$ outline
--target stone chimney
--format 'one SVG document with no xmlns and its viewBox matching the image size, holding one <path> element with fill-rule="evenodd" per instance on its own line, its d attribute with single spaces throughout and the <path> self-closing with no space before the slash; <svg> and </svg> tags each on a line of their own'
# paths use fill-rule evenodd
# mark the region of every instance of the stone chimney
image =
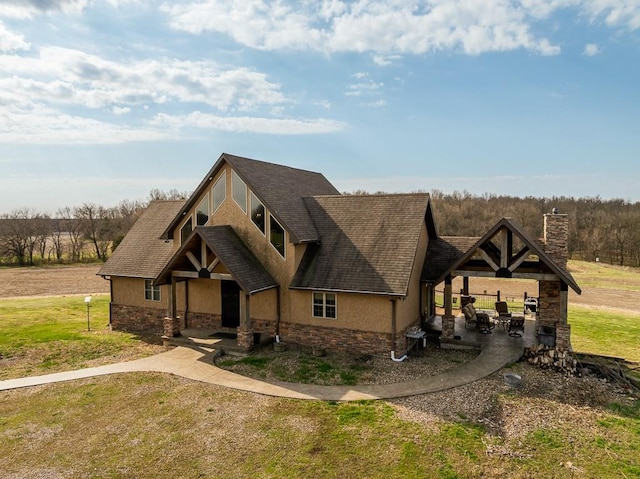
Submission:
<svg viewBox="0 0 640 479">
<path fill-rule="evenodd" d="M 568 257 L 568 236 L 569 232 L 568 225 L 568 215 L 558 213 L 555 207 L 552 213 L 544 215 L 544 235 L 545 251 L 556 264 L 566 269 Z"/>
</svg>

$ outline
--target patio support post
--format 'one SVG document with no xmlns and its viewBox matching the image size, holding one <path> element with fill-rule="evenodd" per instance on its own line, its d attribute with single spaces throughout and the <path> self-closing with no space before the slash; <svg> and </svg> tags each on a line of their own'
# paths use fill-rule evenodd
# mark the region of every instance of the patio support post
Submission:
<svg viewBox="0 0 640 479">
<path fill-rule="evenodd" d="M 454 339 L 455 321 L 455 317 L 452 313 L 452 279 L 449 275 L 445 280 L 444 293 L 444 314 L 442 318 L 442 339 Z"/>
<path fill-rule="evenodd" d="M 180 323 L 176 313 L 176 279 L 172 275 L 169 291 L 167 312 L 167 316 L 164 318 L 163 331 L 165 337 L 173 337 L 180 336 Z"/>
<path fill-rule="evenodd" d="M 253 346 L 253 334 L 251 330 L 250 319 L 250 295 L 242 291 L 240 292 L 240 313 L 239 326 L 237 330 L 237 342 L 238 346 L 247 349 L 251 349 Z"/>
<path fill-rule="evenodd" d="M 568 323 L 568 285 L 563 282 L 560 287 L 560 297 L 559 320 L 556 326 L 556 348 L 567 351 L 571 351 L 572 349 L 570 338 L 570 326 Z"/>
</svg>

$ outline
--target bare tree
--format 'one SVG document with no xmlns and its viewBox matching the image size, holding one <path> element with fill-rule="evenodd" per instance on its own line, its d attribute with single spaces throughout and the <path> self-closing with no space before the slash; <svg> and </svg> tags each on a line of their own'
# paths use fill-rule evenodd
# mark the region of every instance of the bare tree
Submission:
<svg viewBox="0 0 640 479">
<path fill-rule="evenodd" d="M 47 241 L 51 232 L 51 217 L 45 213 L 43 214 L 38 214 L 31 220 L 33 223 L 33 230 L 35 241 L 35 245 L 42 261 L 44 260 L 47 252 Z"/>
<path fill-rule="evenodd" d="M 156 200 L 182 200 L 187 199 L 190 195 L 190 193 L 186 191 L 180 191 L 176 189 L 172 189 L 168 191 L 165 191 L 155 188 L 149 192 L 148 202 Z"/>
<path fill-rule="evenodd" d="M 106 209 L 93 203 L 85 203 L 81 206 L 76 208 L 75 212 L 77 217 L 82 220 L 82 229 L 84 237 L 91 242 L 94 248 L 97 258 L 104 261 L 106 258 L 110 239 L 105 237 L 106 222 L 110 219 L 107 216 Z"/>
<path fill-rule="evenodd" d="M 27 208 L 21 208 L 13 211 L 9 214 L 3 216 L 3 222 L 2 241 L 1 246 L 3 255 L 17 260 L 18 264 L 22 266 L 27 264 L 27 257 L 29 260 L 29 264 L 33 264 L 33 252 L 35 245 L 33 226 L 31 219 L 35 214 L 33 211 Z"/>
<path fill-rule="evenodd" d="M 61 221 L 59 230 L 60 229 L 61 233 L 67 232 L 68 236 L 70 249 L 70 262 L 76 262 L 80 261 L 84 245 L 84 240 L 82 236 L 82 220 L 76 213 L 77 208 L 65 207 L 57 210 L 57 216 Z"/>
</svg>

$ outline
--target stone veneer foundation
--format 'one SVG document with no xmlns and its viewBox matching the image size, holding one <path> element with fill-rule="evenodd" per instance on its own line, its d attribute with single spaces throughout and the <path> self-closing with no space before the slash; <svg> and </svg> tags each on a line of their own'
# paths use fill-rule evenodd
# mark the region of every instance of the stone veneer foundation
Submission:
<svg viewBox="0 0 640 479">
<path fill-rule="evenodd" d="M 112 330 L 126 331 L 131 332 L 143 332 L 141 331 L 156 333 L 160 334 L 164 332 L 164 318 L 167 312 L 162 309 L 147 308 L 134 306 L 122 305 L 110 303 L 110 326 Z"/>
<path fill-rule="evenodd" d="M 404 331 L 398 333 L 394 347 L 390 334 L 312 326 L 292 323 L 280 323 L 280 336 L 283 341 L 306 347 L 315 347 L 337 352 L 343 352 L 353 354 L 387 355 L 394 349 L 396 357 L 400 357 L 408 350 L 409 344 Z"/>
</svg>

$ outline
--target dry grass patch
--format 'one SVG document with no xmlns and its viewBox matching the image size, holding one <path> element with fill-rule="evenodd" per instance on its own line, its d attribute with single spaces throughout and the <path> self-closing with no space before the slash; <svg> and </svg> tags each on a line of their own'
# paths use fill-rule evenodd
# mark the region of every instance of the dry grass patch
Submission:
<svg viewBox="0 0 640 479">
<path fill-rule="evenodd" d="M 638 477 L 640 466 L 638 455 L 640 432 L 639 408 L 630 403 L 627 410 L 612 411 L 600 406 L 574 405 L 549 397 L 529 396 L 527 386 L 520 390 L 498 388 L 498 375 L 479 382 L 481 389 L 450 390 L 447 397 L 428 395 L 413 398 L 415 403 L 374 401 L 347 403 L 291 400 L 250 394 L 160 374 L 134 373 L 71 382 L 0 393 L 0 477 L 7 478 L 220 478 L 378 478 L 549 477 Z M 464 406 L 480 399 L 483 392 L 494 406 L 479 412 L 481 420 L 489 411 L 497 429 L 473 417 Z M 432 415 L 428 423 L 399 411 L 421 408 Z M 468 399 L 458 403 L 446 400 L 463 395 Z M 533 381 L 528 367 L 524 367 L 523 376 Z"/>
</svg>

